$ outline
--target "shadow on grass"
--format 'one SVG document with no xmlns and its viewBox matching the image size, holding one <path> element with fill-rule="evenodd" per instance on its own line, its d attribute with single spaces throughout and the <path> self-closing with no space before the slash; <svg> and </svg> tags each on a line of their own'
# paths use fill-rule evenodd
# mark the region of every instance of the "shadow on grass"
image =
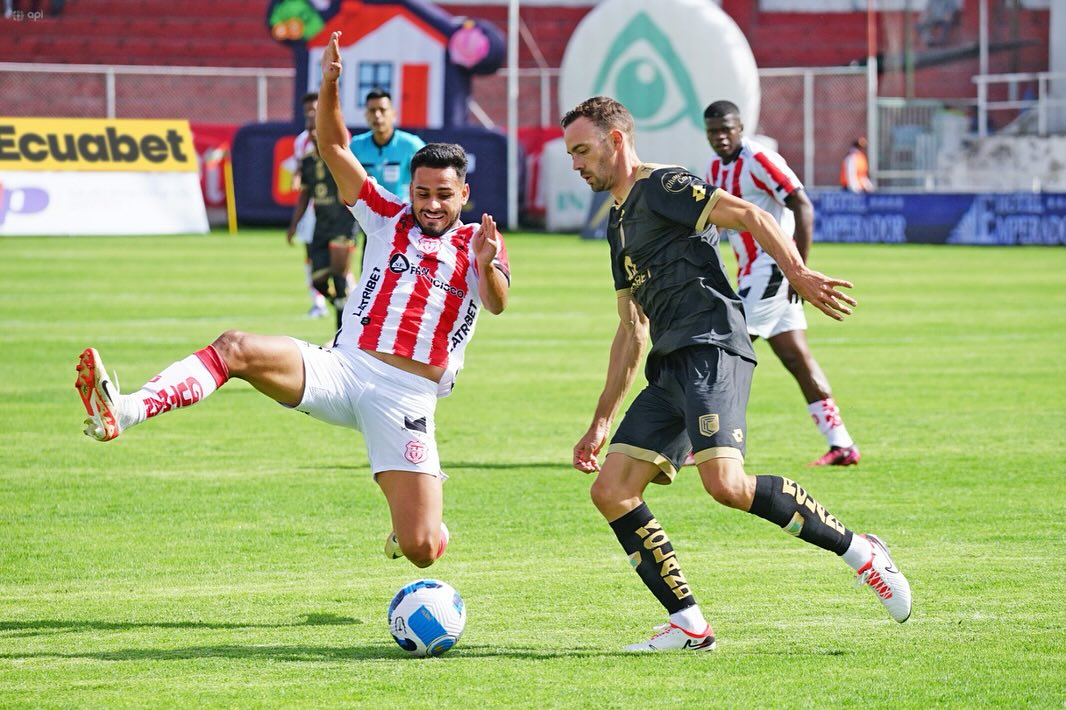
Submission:
<svg viewBox="0 0 1066 710">
<path fill-rule="evenodd" d="M 326 662 L 372 660 L 418 660 L 392 644 L 380 643 L 353 647 L 335 647 L 296 645 L 258 645 L 254 646 L 234 645 L 195 646 L 173 649 L 127 649 L 111 651 L 8 653 L 0 655 L 1 660 L 25 660 L 39 658 L 77 659 L 105 661 L 165 661 L 213 658 L 258 659 L 292 662 Z M 485 646 L 464 646 L 448 653 L 445 659 L 480 658 L 505 658 L 535 660 L 547 660 L 559 658 L 578 658 L 635 657 L 630 653 L 593 649 L 579 649 L 551 650 L 527 648 L 504 648 Z"/>
<path fill-rule="evenodd" d="M 120 631 L 155 628 L 160 629 L 205 629 L 212 630 L 270 628 L 295 628 L 309 626 L 335 626 L 363 624 L 361 620 L 329 613 L 313 613 L 304 615 L 303 622 L 269 624 L 192 621 L 158 622 L 144 621 L 117 622 L 86 620 L 58 620 L 40 619 L 36 620 L 0 621 L 0 638 L 14 638 L 31 636 L 51 632 Z"/>
</svg>

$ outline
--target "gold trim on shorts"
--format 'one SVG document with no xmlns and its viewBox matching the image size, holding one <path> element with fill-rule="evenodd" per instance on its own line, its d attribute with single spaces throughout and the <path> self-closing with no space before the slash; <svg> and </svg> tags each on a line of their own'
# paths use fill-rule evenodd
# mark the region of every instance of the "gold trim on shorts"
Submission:
<svg viewBox="0 0 1066 710">
<path fill-rule="evenodd" d="M 649 462 L 657 466 L 661 470 L 651 482 L 664 485 L 672 483 L 678 471 L 669 460 L 658 452 L 622 443 L 611 443 L 607 453 L 621 453 L 637 460 Z"/>
<path fill-rule="evenodd" d="M 712 459 L 723 458 L 733 459 L 743 463 L 744 458 L 740 450 L 732 447 L 714 447 L 702 450 L 693 454 L 694 461 L 697 465 L 704 462 Z"/>
</svg>

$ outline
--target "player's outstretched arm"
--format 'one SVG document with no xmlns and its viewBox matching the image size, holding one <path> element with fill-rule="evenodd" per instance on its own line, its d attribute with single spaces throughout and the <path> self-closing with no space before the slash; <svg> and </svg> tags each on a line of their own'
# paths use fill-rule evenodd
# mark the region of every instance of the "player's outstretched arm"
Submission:
<svg viewBox="0 0 1066 710">
<path fill-rule="evenodd" d="M 319 153 L 329 168 L 338 187 L 338 194 L 346 204 L 354 204 L 367 178 L 367 171 L 349 150 L 348 137 L 339 101 L 339 82 L 342 66 L 338 42 L 341 32 L 333 32 L 322 58 L 322 84 L 320 88 L 316 120 L 317 141 Z"/>
<path fill-rule="evenodd" d="M 473 247 L 478 267 L 479 278 L 478 285 L 480 299 L 485 308 L 494 314 L 501 314 L 506 307 L 509 289 L 507 277 L 492 264 L 500 248 L 500 239 L 496 224 L 491 215 L 483 214 L 481 225 L 473 239 Z"/>
<path fill-rule="evenodd" d="M 832 318 L 839 320 L 852 313 L 851 308 L 858 303 L 850 296 L 838 290 L 838 286 L 852 288 L 851 282 L 833 278 L 807 268 L 793 242 L 785 237 L 777 223 L 770 214 L 755 205 L 722 191 L 710 214 L 710 221 L 721 227 L 749 233 L 779 266 L 793 288 L 801 297 Z"/>
<path fill-rule="evenodd" d="M 645 315 L 627 291 L 619 292 L 617 305 L 620 321 L 612 344 L 605 386 L 600 396 L 592 422 L 573 449 L 573 465 L 577 470 L 587 473 L 598 471 L 600 467 L 597 455 L 605 445 L 613 420 L 636 376 L 648 337 L 648 322 Z"/>
</svg>

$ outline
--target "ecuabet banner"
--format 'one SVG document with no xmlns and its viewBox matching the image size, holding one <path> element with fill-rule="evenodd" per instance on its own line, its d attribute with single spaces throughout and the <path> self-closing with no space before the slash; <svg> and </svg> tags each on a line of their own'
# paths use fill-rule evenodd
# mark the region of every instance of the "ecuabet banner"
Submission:
<svg viewBox="0 0 1066 710">
<path fill-rule="evenodd" d="M 187 120 L 68 119 L 0 117 L 0 235 L 111 235 L 205 233 L 208 226 L 198 171 L 198 157 Z"/>
</svg>

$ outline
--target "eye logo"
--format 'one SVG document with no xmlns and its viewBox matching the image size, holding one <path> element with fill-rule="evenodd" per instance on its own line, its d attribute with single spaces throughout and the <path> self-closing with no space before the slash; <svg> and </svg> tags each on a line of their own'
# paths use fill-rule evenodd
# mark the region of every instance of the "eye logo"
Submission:
<svg viewBox="0 0 1066 710">
<path fill-rule="evenodd" d="M 674 124 L 687 118 L 696 128 L 702 129 L 702 110 L 689 75 L 667 36 L 645 12 L 638 12 L 615 38 L 608 51 L 594 83 L 594 92 L 614 96 L 629 109 L 633 116 L 638 130 L 658 130 Z"/>
</svg>

